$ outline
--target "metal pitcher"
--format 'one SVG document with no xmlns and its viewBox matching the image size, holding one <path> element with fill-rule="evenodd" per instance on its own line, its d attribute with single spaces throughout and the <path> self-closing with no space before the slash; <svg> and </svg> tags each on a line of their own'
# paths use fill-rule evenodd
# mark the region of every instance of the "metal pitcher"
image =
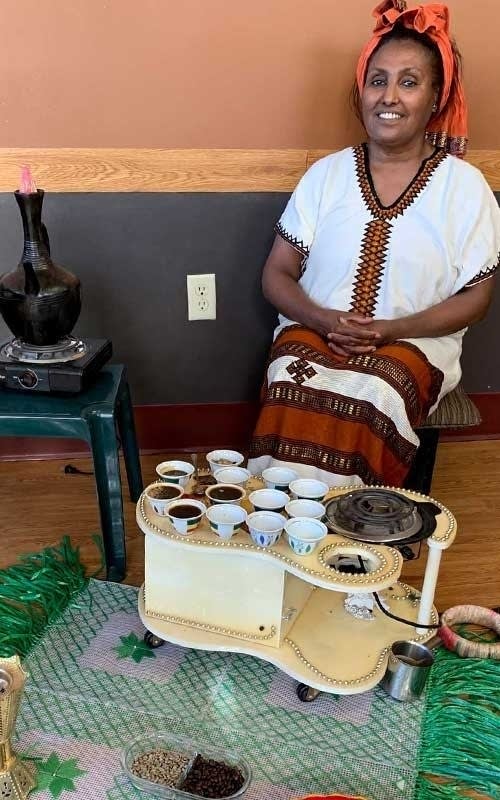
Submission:
<svg viewBox="0 0 500 800">
<path fill-rule="evenodd" d="M 428 646 L 408 641 L 397 641 L 392 645 L 386 671 L 380 685 L 385 689 L 390 696 L 399 701 L 406 702 L 417 699 L 422 693 L 434 660 L 434 653 Z"/>
</svg>

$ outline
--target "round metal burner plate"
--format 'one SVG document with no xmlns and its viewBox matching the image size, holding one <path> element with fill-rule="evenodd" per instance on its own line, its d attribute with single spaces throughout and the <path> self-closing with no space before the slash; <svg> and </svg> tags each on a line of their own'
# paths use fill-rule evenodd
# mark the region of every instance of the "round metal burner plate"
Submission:
<svg viewBox="0 0 500 800">
<path fill-rule="evenodd" d="M 332 499 L 326 505 L 326 521 L 329 528 L 334 532 L 359 541 L 379 543 L 401 543 L 413 537 L 422 527 L 422 520 L 415 503 L 403 495 L 386 489 L 359 489 Z"/>
<path fill-rule="evenodd" d="M 57 343 L 53 345 L 41 346 L 32 345 L 24 342 L 20 339 L 14 339 L 7 343 L 1 348 L 0 355 L 1 356 L 13 362 L 45 364 L 68 362 L 82 357 L 87 352 L 87 347 L 84 342 L 71 336 L 63 338 Z"/>
</svg>

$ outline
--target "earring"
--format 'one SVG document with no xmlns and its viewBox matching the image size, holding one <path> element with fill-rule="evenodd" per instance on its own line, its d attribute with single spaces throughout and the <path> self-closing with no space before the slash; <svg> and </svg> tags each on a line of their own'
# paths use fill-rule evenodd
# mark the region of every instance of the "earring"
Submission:
<svg viewBox="0 0 500 800">
<path fill-rule="evenodd" d="M 437 111 L 438 107 L 437 102 L 435 102 L 432 107 L 432 112 L 435 113 Z"/>
</svg>

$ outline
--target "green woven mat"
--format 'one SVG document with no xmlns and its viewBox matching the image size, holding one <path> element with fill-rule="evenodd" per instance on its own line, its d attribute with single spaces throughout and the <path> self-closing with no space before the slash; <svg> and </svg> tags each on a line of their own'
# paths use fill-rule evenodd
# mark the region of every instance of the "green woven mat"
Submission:
<svg viewBox="0 0 500 800">
<path fill-rule="evenodd" d="M 66 536 L 60 545 L 23 558 L 21 563 L 0 572 L 0 657 L 20 653 L 31 673 L 18 719 L 16 748 L 24 756 L 36 759 L 39 781 L 34 797 L 124 800 L 141 797 L 120 770 L 120 750 L 130 739 L 142 734 L 165 730 L 187 735 L 201 744 L 215 744 L 239 750 L 253 766 L 254 780 L 245 800 L 285 800 L 306 793 L 346 793 L 366 796 L 370 800 L 464 800 L 473 795 L 500 800 L 500 662 L 459 658 L 441 649 L 431 674 L 425 701 L 400 705 L 378 690 L 351 697 L 320 696 L 313 704 L 301 704 L 295 694 L 295 682 L 276 669 L 251 657 L 189 650 L 167 644 L 154 652 L 142 644 L 143 629 L 137 614 L 137 589 L 86 579 L 77 551 Z"/>
<path fill-rule="evenodd" d="M 357 696 L 336 698 L 324 694 L 312 704 L 303 704 L 295 696 L 295 682 L 273 667 L 248 656 L 189 650 L 166 644 L 153 652 L 142 645 L 143 628 L 137 616 L 137 589 L 121 585 L 92 580 L 55 623 L 51 625 L 25 661 L 30 677 L 17 725 L 17 750 L 39 756 L 44 788 L 39 797 L 50 797 L 61 790 L 61 797 L 125 799 L 141 797 L 120 771 L 119 750 L 132 738 L 144 733 L 166 730 L 189 736 L 199 742 L 238 749 L 252 765 L 254 778 L 247 800 L 283 800 L 310 792 L 339 792 L 362 795 L 375 800 L 402 800 L 413 797 L 417 771 L 416 764 L 423 703 L 399 704 L 378 690 Z"/>
</svg>

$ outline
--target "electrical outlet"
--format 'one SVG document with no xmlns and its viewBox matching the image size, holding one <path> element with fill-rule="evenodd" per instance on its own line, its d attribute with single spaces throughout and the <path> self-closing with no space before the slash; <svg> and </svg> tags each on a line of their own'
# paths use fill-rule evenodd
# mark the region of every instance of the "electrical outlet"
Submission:
<svg viewBox="0 0 500 800">
<path fill-rule="evenodd" d="M 202 274 L 200 275 L 187 275 L 188 320 L 212 319 L 216 319 L 216 299 L 215 274 Z"/>
</svg>

